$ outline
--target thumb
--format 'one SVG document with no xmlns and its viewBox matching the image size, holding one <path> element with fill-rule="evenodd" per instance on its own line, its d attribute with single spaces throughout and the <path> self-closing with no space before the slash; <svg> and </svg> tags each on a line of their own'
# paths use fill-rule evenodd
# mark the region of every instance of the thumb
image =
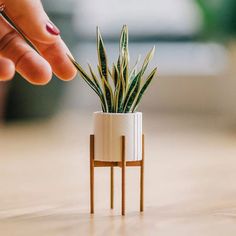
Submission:
<svg viewBox="0 0 236 236">
<path fill-rule="evenodd" d="M 18 1 L 14 0 L 4 0 L 5 8 L 5 12 L 12 21 L 24 34 L 27 38 L 31 41 L 47 44 L 51 44 L 59 39 L 56 36 L 60 34 L 59 30 L 49 19 L 47 15 L 44 10 L 40 0 L 22 0 Z"/>
</svg>

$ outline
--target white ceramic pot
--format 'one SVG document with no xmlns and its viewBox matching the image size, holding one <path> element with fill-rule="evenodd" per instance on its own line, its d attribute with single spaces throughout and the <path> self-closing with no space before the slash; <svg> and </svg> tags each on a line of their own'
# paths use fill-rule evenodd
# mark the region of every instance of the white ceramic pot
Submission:
<svg viewBox="0 0 236 236">
<path fill-rule="evenodd" d="M 100 161 L 121 161 L 121 153 L 122 149 L 121 144 L 121 138 L 123 134 L 125 137 L 125 157 L 126 161 L 136 161 L 142 159 L 142 112 L 128 113 L 112 113 L 94 112 L 94 128 L 95 146 L 94 159 Z"/>
</svg>

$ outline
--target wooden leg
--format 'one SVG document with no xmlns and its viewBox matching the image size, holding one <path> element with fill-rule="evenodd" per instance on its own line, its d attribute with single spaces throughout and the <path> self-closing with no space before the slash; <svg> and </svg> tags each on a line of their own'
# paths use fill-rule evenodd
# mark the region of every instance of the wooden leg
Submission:
<svg viewBox="0 0 236 236">
<path fill-rule="evenodd" d="M 94 135 L 90 135 L 90 213 L 93 214 L 94 212 Z"/>
<path fill-rule="evenodd" d="M 114 207 L 114 167 L 111 167 L 110 170 L 110 206 L 112 210 Z"/>
<path fill-rule="evenodd" d="M 121 203 L 122 207 L 122 212 L 121 210 L 122 215 L 125 215 L 125 168 L 126 164 L 125 159 L 125 136 L 122 136 L 122 166 L 121 164 L 122 170 L 122 205 Z"/>
<path fill-rule="evenodd" d="M 145 153 L 144 145 L 144 135 L 142 135 L 142 158 L 140 170 L 140 212 L 143 212 L 144 208 L 144 155 L 145 157 L 144 153 L 145 155 L 144 151 Z"/>
</svg>

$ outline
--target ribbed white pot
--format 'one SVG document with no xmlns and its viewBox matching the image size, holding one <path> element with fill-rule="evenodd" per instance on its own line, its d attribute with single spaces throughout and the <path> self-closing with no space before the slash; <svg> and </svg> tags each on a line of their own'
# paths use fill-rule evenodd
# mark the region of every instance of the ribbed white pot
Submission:
<svg viewBox="0 0 236 236">
<path fill-rule="evenodd" d="M 136 161 L 142 159 L 142 112 L 128 113 L 112 113 L 94 112 L 94 130 L 95 144 L 94 159 L 100 161 L 121 161 L 122 156 L 121 138 L 123 134 L 125 137 L 125 157 L 126 161 Z"/>
</svg>

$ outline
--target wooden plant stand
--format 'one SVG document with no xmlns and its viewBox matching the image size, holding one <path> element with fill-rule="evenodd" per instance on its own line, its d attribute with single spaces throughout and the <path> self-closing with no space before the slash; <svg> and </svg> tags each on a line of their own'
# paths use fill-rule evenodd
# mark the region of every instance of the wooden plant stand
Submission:
<svg viewBox="0 0 236 236">
<path fill-rule="evenodd" d="M 90 135 L 90 213 L 93 214 L 94 212 L 94 168 L 97 167 L 110 167 L 110 208 L 113 209 L 114 207 L 114 167 L 120 167 L 122 172 L 121 177 L 122 185 L 121 214 L 125 216 L 125 195 L 126 173 L 126 167 L 140 167 L 140 212 L 143 212 L 144 208 L 144 150 L 144 135 L 142 135 L 142 160 L 136 161 L 126 161 L 125 158 L 125 136 L 121 136 L 121 140 L 122 146 L 121 144 L 122 152 L 122 157 L 121 161 L 112 162 L 104 161 L 96 161 L 94 157 L 94 139 L 95 139 L 94 135 Z"/>
</svg>

